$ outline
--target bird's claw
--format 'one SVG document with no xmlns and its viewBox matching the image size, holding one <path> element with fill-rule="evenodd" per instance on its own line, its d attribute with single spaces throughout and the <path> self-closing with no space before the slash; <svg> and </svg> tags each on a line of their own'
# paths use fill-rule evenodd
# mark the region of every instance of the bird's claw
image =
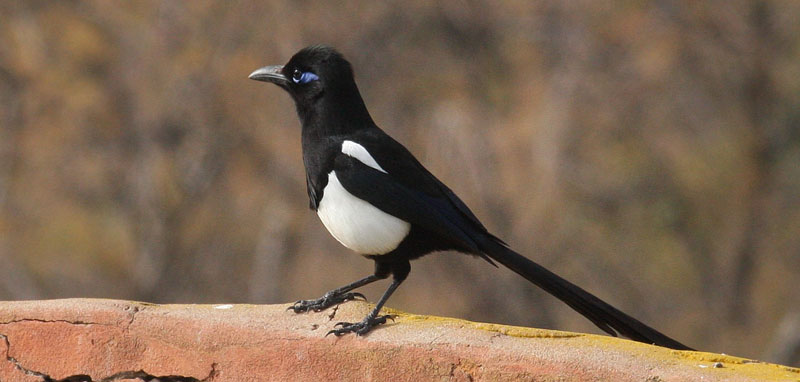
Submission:
<svg viewBox="0 0 800 382">
<path fill-rule="evenodd" d="M 311 311 L 318 312 L 328 308 L 328 307 L 352 300 L 360 299 L 366 301 L 366 297 L 362 294 L 357 292 L 350 292 L 334 295 L 325 295 L 319 299 L 311 300 L 299 300 L 287 308 L 287 310 L 291 310 L 295 313 L 302 313 Z"/>
<path fill-rule="evenodd" d="M 379 325 L 384 324 L 389 320 L 394 321 L 395 317 L 394 315 L 384 315 L 375 317 L 368 316 L 362 321 L 357 323 L 339 322 L 334 325 L 334 329 L 329 331 L 326 336 L 333 334 L 338 337 L 339 337 L 348 333 L 353 333 L 358 336 L 364 335 L 370 331 L 375 327 Z"/>
</svg>

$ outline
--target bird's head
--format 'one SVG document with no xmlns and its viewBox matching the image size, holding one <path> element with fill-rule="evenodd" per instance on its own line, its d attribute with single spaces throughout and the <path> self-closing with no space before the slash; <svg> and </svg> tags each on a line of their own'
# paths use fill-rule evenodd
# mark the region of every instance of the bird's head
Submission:
<svg viewBox="0 0 800 382">
<path fill-rule="evenodd" d="M 258 69 L 250 74 L 249 78 L 254 80 L 274 83 L 288 92 L 299 106 L 310 106 L 328 94 L 333 94 L 338 96 L 355 91 L 356 96 L 358 92 L 355 84 L 351 65 L 341 54 L 331 47 L 320 45 L 314 45 L 303 49 L 298 52 L 284 65 L 266 66 Z"/>
<path fill-rule="evenodd" d="M 374 126 L 373 122 L 356 85 L 351 65 L 341 54 L 331 47 L 320 45 L 315 45 L 300 50 L 284 65 L 266 66 L 256 70 L 250 74 L 249 79 L 274 83 L 285 90 L 292 96 L 304 129 L 311 126 L 322 126 L 330 133 Z"/>
</svg>

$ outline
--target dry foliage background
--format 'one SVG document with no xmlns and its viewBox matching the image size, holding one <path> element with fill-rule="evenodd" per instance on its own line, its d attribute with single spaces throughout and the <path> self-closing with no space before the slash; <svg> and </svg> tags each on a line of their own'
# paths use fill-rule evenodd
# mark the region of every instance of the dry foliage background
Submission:
<svg viewBox="0 0 800 382">
<path fill-rule="evenodd" d="M 158 2 L 0 1 L 0 299 L 34 299 L 85 296 L 168 302 L 282 303 L 313 296 L 372 272 L 372 263 L 349 253 L 329 236 L 307 205 L 296 115 L 289 97 L 277 88 L 246 79 L 251 70 L 266 64 L 283 64 L 299 47 L 320 42 L 338 47 L 354 64 L 358 83 L 377 123 L 401 141 L 473 208 L 488 227 L 523 253 L 655 327 L 696 348 L 800 365 L 800 346 L 790 340 L 800 335 L 800 22 L 800 2 L 790 1 L 476 1 L 318 2 L 290 1 Z M 512 273 L 455 253 L 415 261 L 411 276 L 388 305 L 416 313 L 597 333 L 590 323 Z M 387 285 L 383 283 L 365 290 L 374 301 Z"/>
</svg>

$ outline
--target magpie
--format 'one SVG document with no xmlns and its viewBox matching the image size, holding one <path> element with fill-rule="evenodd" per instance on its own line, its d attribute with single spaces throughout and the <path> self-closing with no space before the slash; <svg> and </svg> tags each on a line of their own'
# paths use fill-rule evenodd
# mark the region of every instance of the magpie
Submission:
<svg viewBox="0 0 800 382">
<path fill-rule="evenodd" d="M 488 231 L 475 215 L 455 193 L 432 174 L 401 144 L 381 130 L 372 119 L 358 90 L 350 63 L 335 49 L 321 44 L 300 49 L 286 64 L 259 68 L 249 75 L 250 79 L 273 83 L 286 91 L 292 97 L 302 126 L 301 139 L 309 204 L 333 237 L 350 250 L 374 261 L 374 271 L 371 275 L 326 293 L 318 299 L 296 301 L 289 309 L 297 313 L 322 310 L 342 302 L 365 297 L 353 289 L 393 276 L 391 283 L 374 308 L 362 321 L 354 323 L 340 322 L 328 334 L 339 336 L 349 333 L 364 335 L 374 327 L 386 323 L 391 315 L 380 315 L 381 308 L 410 273 L 410 261 L 433 252 L 454 251 L 479 257 L 494 265 L 500 263 L 564 302 L 610 335 L 621 335 L 637 341 L 682 350 L 691 349 L 644 324 L 514 251 L 503 241 Z"/>
</svg>

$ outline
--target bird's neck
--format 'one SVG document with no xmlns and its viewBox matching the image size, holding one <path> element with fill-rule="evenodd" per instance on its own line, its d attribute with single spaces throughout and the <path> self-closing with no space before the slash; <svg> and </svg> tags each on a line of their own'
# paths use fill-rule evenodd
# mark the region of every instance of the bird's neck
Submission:
<svg viewBox="0 0 800 382">
<path fill-rule="evenodd" d="M 318 138 L 351 134 L 363 129 L 376 128 L 374 123 L 355 84 L 338 92 L 329 91 L 323 94 L 315 101 L 309 103 L 304 107 L 298 104 L 298 112 L 302 125 L 304 138 Z"/>
</svg>

